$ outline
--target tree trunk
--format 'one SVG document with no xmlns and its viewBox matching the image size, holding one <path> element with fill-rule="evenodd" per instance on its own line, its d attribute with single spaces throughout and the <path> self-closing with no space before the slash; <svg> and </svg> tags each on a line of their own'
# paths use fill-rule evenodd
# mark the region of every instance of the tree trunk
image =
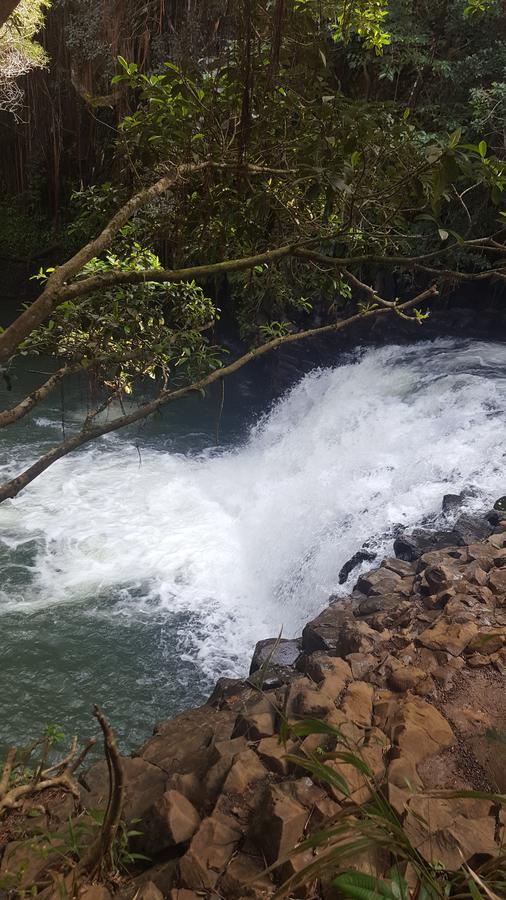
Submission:
<svg viewBox="0 0 506 900">
<path fill-rule="evenodd" d="M 2 27 L 14 11 L 19 4 L 20 0 L 0 0 L 0 27 Z"/>
</svg>

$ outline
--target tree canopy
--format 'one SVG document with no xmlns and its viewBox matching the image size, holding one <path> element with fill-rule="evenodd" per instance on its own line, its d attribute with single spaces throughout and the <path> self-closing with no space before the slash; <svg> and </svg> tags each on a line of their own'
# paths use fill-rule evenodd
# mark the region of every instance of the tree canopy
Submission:
<svg viewBox="0 0 506 900">
<path fill-rule="evenodd" d="M 394 315 L 422 324 L 442 285 L 464 281 L 505 281 L 505 212 L 501 208 L 506 178 L 502 108 L 506 87 L 498 79 L 505 57 L 500 3 L 452 0 L 436 10 L 433 4 L 372 0 L 351 3 L 309 0 L 244 0 L 235 13 L 217 15 L 214 36 L 205 55 L 172 56 L 153 68 L 120 55 L 110 91 L 114 107 L 126 110 L 115 131 L 109 179 L 74 189 L 64 234 L 70 257 L 38 272 L 42 294 L 0 335 L 0 359 L 8 379 L 10 362 L 22 353 L 53 356 L 56 370 L 37 390 L 0 414 L 0 425 L 6 426 L 27 414 L 66 378 L 82 371 L 101 391 L 79 429 L 30 467 L 0 488 L 0 500 L 13 496 L 58 458 L 105 433 L 141 419 L 163 405 L 222 378 L 268 350 L 371 317 Z M 230 360 L 215 334 L 224 290 L 244 345 L 244 354 Z M 126 393 L 131 398 L 145 376 L 152 382 L 152 399 L 117 415 L 116 405 Z M 399 296 L 384 296 L 375 288 L 378 269 L 395 272 Z M 491 31 L 496 35 L 496 53 L 489 55 Z"/>
</svg>

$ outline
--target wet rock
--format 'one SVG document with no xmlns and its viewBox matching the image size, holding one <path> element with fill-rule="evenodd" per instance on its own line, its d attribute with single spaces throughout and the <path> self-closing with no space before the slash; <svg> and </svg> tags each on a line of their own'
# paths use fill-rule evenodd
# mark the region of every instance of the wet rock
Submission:
<svg viewBox="0 0 506 900">
<path fill-rule="evenodd" d="M 375 560 L 377 556 L 375 552 L 364 550 L 359 550 L 344 564 L 339 573 L 338 580 L 340 584 L 344 584 L 348 578 L 353 569 L 365 562 Z"/>
<path fill-rule="evenodd" d="M 212 692 L 207 701 L 207 705 L 220 710 L 232 707 L 240 702 L 244 702 L 253 696 L 255 692 L 251 685 L 242 679 L 234 679 L 223 677 L 217 681 Z"/>
<path fill-rule="evenodd" d="M 453 526 L 453 530 L 460 538 L 463 544 L 470 544 L 474 542 L 482 540 L 490 535 L 493 529 L 489 522 L 482 516 L 475 516 L 464 514 L 459 517 Z"/>
<path fill-rule="evenodd" d="M 409 534 L 404 534 L 396 538 L 394 542 L 394 552 L 396 557 L 407 562 L 411 562 L 415 561 L 428 552 L 445 548 L 464 546 L 464 541 L 460 535 L 455 531 L 439 531 L 433 534 L 420 530 L 416 530 Z"/>
<path fill-rule="evenodd" d="M 360 652 L 368 652 L 378 639 L 377 634 L 366 622 L 354 620 L 351 606 L 343 602 L 329 607 L 304 628 L 302 641 L 304 650 L 308 653 L 320 650 L 326 651 L 330 655 L 346 657 L 349 653 Z"/>
<path fill-rule="evenodd" d="M 386 568 L 381 567 L 359 577 L 357 584 L 357 590 L 367 597 L 371 595 L 379 595 L 382 597 L 387 597 L 393 594 L 398 596 L 399 595 L 409 596 L 412 592 L 414 576 L 404 578 L 392 571 Z"/>
<path fill-rule="evenodd" d="M 300 640 L 293 640 L 272 638 L 257 642 L 250 667 L 250 675 L 256 672 L 264 665 L 268 670 L 271 667 L 289 667 L 294 666 L 301 651 L 301 644 Z"/>
</svg>

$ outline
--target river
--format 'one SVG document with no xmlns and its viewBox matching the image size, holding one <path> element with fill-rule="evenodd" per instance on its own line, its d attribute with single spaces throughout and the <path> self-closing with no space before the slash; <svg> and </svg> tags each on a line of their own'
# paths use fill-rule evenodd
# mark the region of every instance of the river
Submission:
<svg viewBox="0 0 506 900">
<path fill-rule="evenodd" d="M 90 709 L 98 701 L 111 717 L 123 749 L 130 750 L 147 736 L 154 723 L 204 699 L 218 676 L 245 674 L 256 640 L 282 632 L 294 636 L 338 588 L 337 577 L 342 564 L 369 538 L 386 554 L 396 525 L 410 527 L 439 513 L 443 494 L 473 485 L 478 491 L 471 504 L 478 509 L 506 492 L 505 459 L 506 344 L 443 339 L 410 345 L 363 349 L 341 357 L 339 364 L 292 373 L 293 385 L 278 396 L 280 386 L 246 372 L 227 386 L 217 442 L 217 395 L 206 402 L 196 398 L 165 412 L 134 432 L 116 434 L 59 462 L 14 500 L 0 506 L 0 620 L 2 659 L 0 681 L 0 745 L 36 737 L 47 724 L 60 724 L 66 733 L 87 737 L 92 728 Z M 56 395 L 31 419 L 0 435 L 0 462 L 3 474 L 17 470 L 61 436 L 61 402 Z M 78 390 L 65 403 L 67 430 L 83 401 Z"/>
</svg>

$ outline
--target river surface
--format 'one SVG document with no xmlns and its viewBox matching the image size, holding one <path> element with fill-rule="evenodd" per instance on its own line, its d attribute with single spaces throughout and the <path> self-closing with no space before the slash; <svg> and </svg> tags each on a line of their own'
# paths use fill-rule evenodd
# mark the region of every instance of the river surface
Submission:
<svg viewBox="0 0 506 900">
<path fill-rule="evenodd" d="M 339 568 L 365 541 L 372 538 L 381 553 L 389 553 L 395 526 L 409 527 L 438 515 L 443 494 L 472 485 L 478 490 L 470 504 L 480 508 L 505 493 L 506 344 L 446 340 L 369 349 L 342 357 L 339 364 L 291 374 L 294 385 L 276 398 L 280 387 L 265 375 L 245 374 L 226 386 L 223 416 L 217 424 L 218 395 L 205 402 L 197 398 L 166 412 L 135 431 L 114 435 L 57 463 L 17 498 L 0 506 L 0 622 L 1 644 L 0 701 L 0 746 L 38 735 L 47 724 L 60 724 L 67 734 L 89 735 L 91 705 L 98 701 L 110 715 L 124 750 L 135 748 L 156 722 L 204 699 L 219 675 L 238 676 L 247 672 L 255 641 L 282 632 L 293 637 L 336 590 Z M 61 437 L 61 401 L 57 395 L 31 420 L 0 436 L 0 465 L 4 474 L 18 470 Z M 67 431 L 84 401 L 77 388 L 64 404 Z"/>
</svg>

